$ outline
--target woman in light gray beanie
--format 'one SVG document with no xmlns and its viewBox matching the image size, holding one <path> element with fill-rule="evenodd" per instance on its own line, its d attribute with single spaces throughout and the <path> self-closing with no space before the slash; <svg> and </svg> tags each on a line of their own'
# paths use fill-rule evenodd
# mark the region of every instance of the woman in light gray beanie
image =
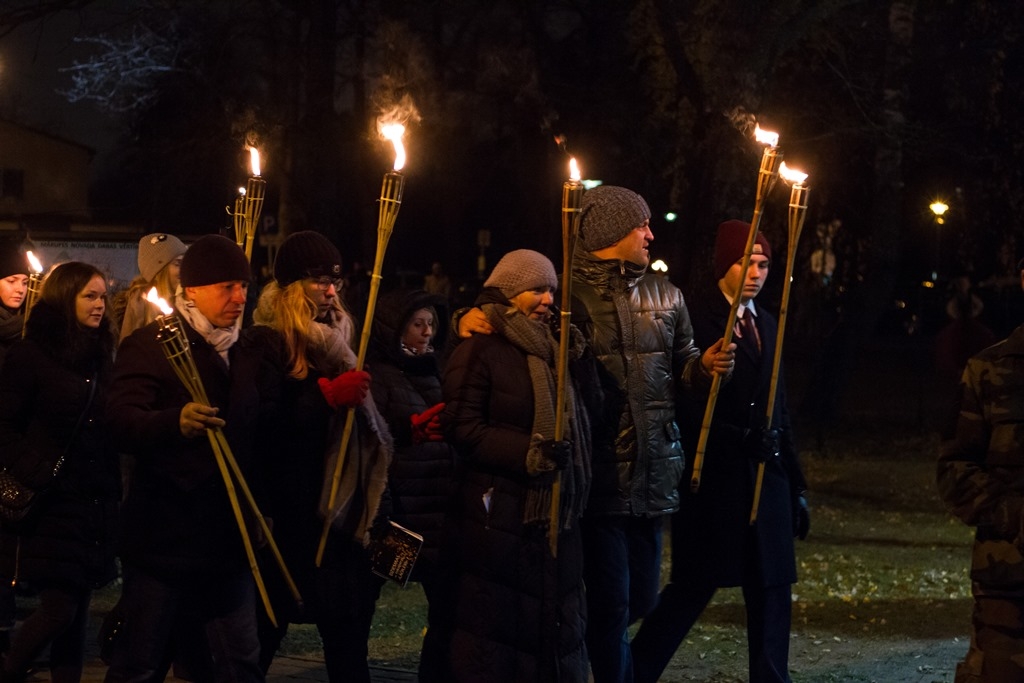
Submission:
<svg viewBox="0 0 1024 683">
<path fill-rule="evenodd" d="M 432 613 L 431 631 L 437 627 L 449 645 L 448 670 L 439 680 L 461 683 L 516 683 L 527 680 L 587 683 L 589 666 L 584 634 L 586 617 L 582 574 L 583 553 L 579 522 L 590 489 L 590 422 L 583 404 L 587 394 L 576 389 L 574 367 L 563 400 L 557 394 L 559 344 L 546 323 L 558 281 L 551 261 L 534 250 L 517 250 L 505 255 L 495 266 L 477 302 L 493 329 L 493 334 L 477 334 L 457 345 L 444 373 L 442 426 L 459 456 L 439 561 L 440 573 L 450 581 L 450 599 Z M 573 334 L 570 355 L 576 360 L 582 352 L 582 335 Z M 559 504 L 552 521 L 552 487 L 557 478 L 560 488 Z M 556 417 L 563 417 L 564 431 L 554 440 Z M 551 554 L 549 534 L 556 534 L 557 557 Z M 480 605 L 498 605 L 498 609 L 480 609 Z"/>
<path fill-rule="evenodd" d="M 140 275 L 132 281 L 127 289 L 117 295 L 111 307 L 111 314 L 114 321 L 120 325 L 119 339 L 123 340 L 135 330 L 153 321 L 158 313 L 157 308 L 145 299 L 150 288 L 156 287 L 158 294 L 167 303 L 173 305 L 175 291 L 179 283 L 181 261 L 188 247 L 178 238 L 167 233 L 154 233 L 142 237 L 139 242 L 137 257 Z"/>
<path fill-rule="evenodd" d="M 527 249 L 519 249 L 508 253 L 501 258 L 484 284 L 484 287 L 496 287 L 510 300 L 524 291 L 547 287 L 551 288 L 552 292 L 557 289 L 558 281 L 553 264 L 548 258 L 538 252 Z"/>
</svg>

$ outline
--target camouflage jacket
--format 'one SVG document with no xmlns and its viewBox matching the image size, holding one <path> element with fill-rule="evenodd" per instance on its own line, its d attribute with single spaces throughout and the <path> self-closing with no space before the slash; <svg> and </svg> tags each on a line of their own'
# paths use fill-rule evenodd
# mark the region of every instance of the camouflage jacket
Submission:
<svg viewBox="0 0 1024 683">
<path fill-rule="evenodd" d="M 984 350 L 969 360 L 963 373 L 960 409 L 953 437 L 943 442 L 937 470 L 937 479 L 940 495 L 953 514 L 976 529 L 972 558 L 971 577 L 985 588 L 1024 594 L 1024 324 L 1006 339 Z"/>
</svg>

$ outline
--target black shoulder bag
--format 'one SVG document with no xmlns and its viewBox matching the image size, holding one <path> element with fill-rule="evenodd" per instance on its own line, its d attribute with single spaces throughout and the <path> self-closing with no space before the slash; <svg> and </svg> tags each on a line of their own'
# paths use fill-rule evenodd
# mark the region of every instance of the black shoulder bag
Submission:
<svg viewBox="0 0 1024 683">
<path fill-rule="evenodd" d="M 30 488 L 5 469 L 0 472 L 0 522 L 9 526 L 15 526 L 29 516 L 41 496 L 39 491 Z M 94 373 L 90 386 L 89 396 L 85 408 L 80 415 L 65 450 L 55 463 L 50 484 L 58 475 L 63 465 L 67 454 L 73 444 L 88 413 L 94 398 L 98 378 Z"/>
</svg>

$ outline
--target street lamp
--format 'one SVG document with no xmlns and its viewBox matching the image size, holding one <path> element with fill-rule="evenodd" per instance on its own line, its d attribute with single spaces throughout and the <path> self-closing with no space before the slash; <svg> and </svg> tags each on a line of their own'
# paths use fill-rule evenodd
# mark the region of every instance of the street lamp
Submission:
<svg viewBox="0 0 1024 683">
<path fill-rule="evenodd" d="M 949 208 L 947 204 L 940 200 L 936 200 L 928 205 L 933 214 L 936 228 L 935 243 L 935 267 L 932 273 L 932 282 L 937 281 L 938 277 L 938 273 L 941 263 L 941 226 L 945 221 L 945 215 Z"/>
</svg>

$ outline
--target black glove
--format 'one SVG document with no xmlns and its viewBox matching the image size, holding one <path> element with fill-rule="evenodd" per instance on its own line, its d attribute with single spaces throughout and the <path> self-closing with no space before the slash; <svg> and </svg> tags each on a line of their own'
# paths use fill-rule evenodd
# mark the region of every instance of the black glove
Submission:
<svg viewBox="0 0 1024 683">
<path fill-rule="evenodd" d="M 561 312 L 557 305 L 551 305 L 549 309 L 550 316 L 548 325 L 551 333 L 555 340 L 560 340 L 561 324 Z"/>
<path fill-rule="evenodd" d="M 526 470 L 529 475 L 534 476 L 548 472 L 564 469 L 571 459 L 571 442 L 566 440 L 556 441 L 551 439 L 545 440 L 540 440 L 535 436 L 526 457 Z"/>
<path fill-rule="evenodd" d="M 805 540 L 809 532 L 810 526 L 810 521 L 808 505 L 805 495 L 802 493 L 797 495 L 793 503 L 793 529 L 794 537 L 800 540 Z"/>
<path fill-rule="evenodd" d="M 766 462 L 778 456 L 780 451 L 780 444 L 779 431 L 776 429 L 760 429 L 749 432 L 746 438 L 746 443 L 748 456 L 753 460 L 757 462 Z"/>
<path fill-rule="evenodd" d="M 552 440 L 545 440 L 540 445 L 541 451 L 544 457 L 553 463 L 556 470 L 564 470 L 571 458 L 571 442 L 567 440 L 562 440 L 558 441 Z"/>
<path fill-rule="evenodd" d="M 376 540 L 384 538 L 390 531 L 390 518 L 386 515 L 378 515 L 374 520 L 369 531 L 370 538 Z"/>
</svg>

